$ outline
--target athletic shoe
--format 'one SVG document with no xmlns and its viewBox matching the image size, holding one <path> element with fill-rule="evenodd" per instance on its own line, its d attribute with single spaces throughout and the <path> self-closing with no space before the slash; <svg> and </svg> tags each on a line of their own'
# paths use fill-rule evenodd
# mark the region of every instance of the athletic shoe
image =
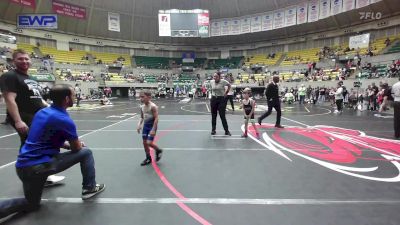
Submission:
<svg viewBox="0 0 400 225">
<path fill-rule="evenodd" d="M 275 125 L 276 128 L 285 128 L 283 126 L 279 125 Z"/>
<path fill-rule="evenodd" d="M 262 121 L 261 118 L 256 119 L 258 120 L 259 125 L 261 125 Z"/>
<path fill-rule="evenodd" d="M 161 159 L 163 151 L 162 149 L 158 149 L 160 150 L 156 151 L 156 162 L 157 162 Z"/>
<path fill-rule="evenodd" d="M 226 130 L 225 135 L 230 136 L 231 136 L 231 134 L 228 130 L 227 132 Z"/>
<path fill-rule="evenodd" d="M 151 158 L 147 158 L 139 165 L 144 166 L 150 164 L 152 162 Z"/>
<path fill-rule="evenodd" d="M 51 175 L 50 177 L 49 175 L 45 183 L 44 187 L 48 187 L 56 185 L 58 185 L 60 181 L 64 180 L 65 178 L 65 176 L 61 176 Z"/>
<path fill-rule="evenodd" d="M 242 134 L 241 137 L 243 138 L 247 138 L 249 136 L 246 134 Z"/>
<path fill-rule="evenodd" d="M 216 135 L 216 131 L 212 131 L 211 134 L 212 135 Z"/>
<path fill-rule="evenodd" d="M 85 200 L 90 198 L 100 193 L 105 190 L 105 184 L 96 184 L 96 186 L 90 190 L 86 189 L 83 189 L 82 192 L 82 199 Z"/>
</svg>

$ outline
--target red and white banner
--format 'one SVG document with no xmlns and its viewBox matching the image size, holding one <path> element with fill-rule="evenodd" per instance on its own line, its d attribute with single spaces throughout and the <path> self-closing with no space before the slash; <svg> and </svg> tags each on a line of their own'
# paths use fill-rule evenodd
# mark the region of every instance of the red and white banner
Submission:
<svg viewBox="0 0 400 225">
<path fill-rule="evenodd" d="M 364 7 L 370 4 L 370 0 L 357 0 L 356 7 L 357 9 L 360 8 Z"/>
<path fill-rule="evenodd" d="M 285 27 L 296 25 L 296 19 L 297 19 L 296 17 L 297 13 L 296 15 L 297 7 L 295 6 L 293 7 L 287 8 L 285 11 Z"/>
<path fill-rule="evenodd" d="M 236 35 L 240 34 L 241 30 L 241 23 L 240 19 L 236 18 L 237 19 L 232 19 L 229 24 L 230 24 L 230 30 L 229 34 L 232 35 Z"/>
<path fill-rule="evenodd" d="M 311 0 L 310 2 L 309 0 L 308 15 L 308 22 L 313 22 L 318 21 L 319 17 L 319 0 Z"/>
<path fill-rule="evenodd" d="M 343 5 L 342 12 L 350 11 L 351 10 L 355 9 L 355 0 L 343 0 Z"/>
<path fill-rule="evenodd" d="M 342 0 L 331 0 L 331 15 L 335 15 L 341 13 L 342 11 Z"/>
<path fill-rule="evenodd" d="M 81 19 L 86 19 L 86 8 L 79 6 L 71 4 L 53 0 L 52 3 L 53 12 L 58 14 L 61 15 L 68 16 Z"/>
<path fill-rule="evenodd" d="M 170 14 L 160 14 L 158 15 L 159 29 L 159 36 L 171 36 L 171 27 Z"/>
<path fill-rule="evenodd" d="M 308 3 L 306 2 L 302 2 L 297 5 L 297 24 L 302 24 L 307 22 Z"/>
<path fill-rule="evenodd" d="M 273 14 L 271 13 L 267 14 L 266 14 L 262 16 L 262 31 L 266 31 L 274 29 L 273 28 Z"/>
<path fill-rule="evenodd" d="M 320 11 L 319 15 L 319 19 L 323 19 L 329 17 L 330 15 L 330 0 L 320 0 L 320 7 L 319 11 Z"/>
<path fill-rule="evenodd" d="M 275 11 L 274 14 L 274 22 L 273 29 L 278 29 L 284 27 L 284 17 L 285 11 L 283 10 L 278 10 L 280 11 Z"/>
<path fill-rule="evenodd" d="M 256 17 L 252 17 L 251 20 L 251 32 L 257 32 L 261 31 L 261 24 L 262 26 L 261 22 L 262 18 L 261 16 L 254 16 Z"/>
<path fill-rule="evenodd" d="M 230 33 L 230 25 L 229 20 L 225 19 L 221 21 L 221 36 L 229 35 Z"/>
<path fill-rule="evenodd" d="M 217 21 L 212 21 L 211 26 L 211 36 L 220 36 L 221 34 L 221 22 Z"/>
<path fill-rule="evenodd" d="M 201 26 L 209 26 L 209 13 L 202 13 L 198 14 L 198 25 Z"/>
<path fill-rule="evenodd" d="M 36 0 L 9 0 L 13 3 L 19 4 L 25 6 L 27 6 L 34 9 L 36 8 Z"/>
<path fill-rule="evenodd" d="M 242 18 L 241 21 L 241 34 L 248 33 L 250 33 L 251 29 L 250 18 Z"/>
</svg>

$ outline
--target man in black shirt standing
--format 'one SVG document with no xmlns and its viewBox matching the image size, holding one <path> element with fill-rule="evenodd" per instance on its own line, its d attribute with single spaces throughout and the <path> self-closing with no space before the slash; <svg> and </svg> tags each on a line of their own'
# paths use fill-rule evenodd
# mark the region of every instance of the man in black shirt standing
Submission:
<svg viewBox="0 0 400 225">
<path fill-rule="evenodd" d="M 31 61 L 28 53 L 20 49 L 14 51 L 12 56 L 16 69 L 3 74 L 0 78 L 0 88 L 4 96 L 7 108 L 7 115 L 10 119 L 10 123 L 15 129 L 20 137 L 21 144 L 20 148 L 23 146 L 27 137 L 28 131 L 36 112 L 49 105 L 42 99 L 40 92 L 40 85 L 28 75 L 28 71 L 31 64 Z M 64 179 L 66 177 L 60 176 L 49 176 L 48 181 L 45 185 L 51 185 Z"/>
<path fill-rule="evenodd" d="M 280 128 L 285 128 L 280 124 L 281 120 L 281 108 L 279 94 L 279 85 L 278 87 L 279 80 L 279 76 L 275 75 L 273 77 L 273 81 L 267 85 L 266 91 L 266 95 L 268 104 L 268 110 L 262 116 L 258 118 L 258 123 L 261 125 L 263 119 L 270 115 L 272 111 L 272 108 L 276 108 L 275 109 L 277 113 L 277 117 L 275 127 Z"/>
</svg>

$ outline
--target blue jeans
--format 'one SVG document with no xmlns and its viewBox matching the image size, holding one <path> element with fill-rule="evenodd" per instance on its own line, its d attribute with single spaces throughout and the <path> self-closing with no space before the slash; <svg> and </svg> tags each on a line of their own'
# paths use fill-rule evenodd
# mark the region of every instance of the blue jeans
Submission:
<svg viewBox="0 0 400 225">
<path fill-rule="evenodd" d="M 94 188 L 96 184 L 95 177 L 94 159 L 91 150 L 87 148 L 84 148 L 77 152 L 72 152 L 70 151 L 54 156 L 51 162 L 36 165 L 22 168 L 17 168 L 17 173 L 23 184 L 23 187 L 25 198 L 10 199 L 5 201 L 0 202 L 0 218 L 4 217 L 17 212 L 27 212 L 35 210 L 40 207 L 41 198 L 44 185 L 48 176 L 61 172 L 69 168 L 78 163 L 80 163 L 81 171 L 83 178 L 82 185 L 84 189 L 90 189 Z"/>
<path fill-rule="evenodd" d="M 300 96 L 299 104 L 304 104 L 305 96 L 306 95 L 300 95 L 299 98 Z"/>
</svg>

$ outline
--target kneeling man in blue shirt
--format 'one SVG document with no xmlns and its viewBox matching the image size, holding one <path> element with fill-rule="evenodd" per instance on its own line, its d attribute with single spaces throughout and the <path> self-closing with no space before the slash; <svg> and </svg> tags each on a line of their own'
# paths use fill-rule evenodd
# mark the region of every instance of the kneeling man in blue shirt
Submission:
<svg viewBox="0 0 400 225">
<path fill-rule="evenodd" d="M 105 185 L 96 183 L 95 176 L 94 159 L 91 150 L 85 147 L 84 143 L 79 140 L 74 122 L 70 117 L 66 110 L 69 107 L 73 106 L 75 96 L 74 89 L 68 85 L 56 85 L 50 92 L 50 99 L 54 102 L 51 106 L 38 111 L 35 115 L 26 141 L 20 151 L 16 164 L 17 173 L 23 184 L 25 198 L 7 200 L 0 203 L 0 218 L 5 217 L 16 212 L 26 211 L 27 212 L 35 210 L 39 208 L 43 189 L 47 176 L 58 173 L 67 169 L 80 162 L 81 171 L 83 179 L 82 184 L 82 199 L 84 200 L 92 197 L 105 189 Z M 69 149 L 71 150 L 60 154 L 60 148 Z"/>
</svg>

